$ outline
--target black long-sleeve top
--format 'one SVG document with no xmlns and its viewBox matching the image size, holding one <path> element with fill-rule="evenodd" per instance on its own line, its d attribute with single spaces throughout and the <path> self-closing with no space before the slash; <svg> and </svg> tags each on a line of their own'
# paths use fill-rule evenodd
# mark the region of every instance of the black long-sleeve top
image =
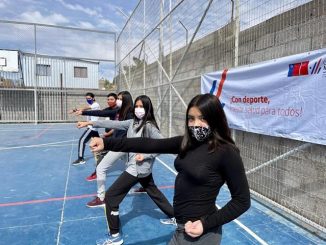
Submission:
<svg viewBox="0 0 326 245">
<path fill-rule="evenodd" d="M 209 153 L 207 141 L 198 144 L 187 152 L 185 156 L 181 157 L 178 155 L 174 163 L 175 168 L 178 172 L 175 182 L 175 191 L 173 204 L 175 216 L 178 223 L 183 223 L 189 221 L 201 220 L 204 228 L 204 232 L 212 228 L 220 226 L 231 221 L 239 216 L 247 210 L 250 206 L 250 195 L 249 188 L 243 164 L 239 153 L 234 146 L 227 144 L 223 144 L 214 153 Z M 182 140 L 182 136 L 172 138 L 162 139 L 134 138 L 126 139 L 104 139 L 104 148 L 113 151 L 148 153 L 166 153 L 179 154 Z M 215 205 L 215 202 L 220 189 L 225 182 L 231 192 L 231 200 L 218 211 Z"/>
<path fill-rule="evenodd" d="M 102 110 L 88 110 L 82 111 L 82 115 L 92 116 L 105 117 L 109 117 L 111 121 L 112 120 L 115 120 L 115 118 L 119 111 L 119 108 L 111 109 L 113 108 L 108 107 Z"/>
</svg>

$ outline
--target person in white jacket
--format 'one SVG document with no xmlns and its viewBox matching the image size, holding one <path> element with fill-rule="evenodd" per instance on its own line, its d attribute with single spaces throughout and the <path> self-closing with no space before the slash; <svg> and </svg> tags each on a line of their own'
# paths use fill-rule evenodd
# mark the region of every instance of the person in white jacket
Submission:
<svg viewBox="0 0 326 245">
<path fill-rule="evenodd" d="M 80 137 L 79 139 L 78 150 L 78 157 L 76 160 L 71 163 L 76 166 L 77 165 L 85 164 L 84 154 L 85 148 L 86 143 L 93 137 L 99 137 L 98 131 L 90 125 L 88 127 Z M 100 105 L 96 102 L 94 93 L 88 92 L 85 96 L 88 105 L 81 108 L 78 110 L 98 110 L 100 109 Z M 99 117 L 93 116 L 87 116 L 87 120 L 90 121 L 97 121 Z M 71 112 L 75 112 L 79 109 L 75 109 Z"/>
<path fill-rule="evenodd" d="M 125 170 L 117 179 L 106 192 L 104 201 L 106 210 L 106 217 L 109 228 L 109 236 L 108 238 L 97 241 L 97 244 L 122 244 L 123 242 L 122 236 L 119 234 L 120 228 L 119 209 L 119 205 L 132 187 L 137 183 L 140 183 L 149 196 L 164 213 L 170 218 L 174 217 L 173 207 L 155 184 L 152 175 L 152 168 L 156 154 L 144 154 L 128 153 L 128 159 Z M 107 121 L 85 122 L 78 122 L 78 127 L 84 127 L 88 125 L 91 125 L 96 128 L 100 127 L 116 129 L 127 129 L 127 138 L 137 137 L 158 138 L 163 138 L 159 131 L 154 115 L 153 108 L 150 98 L 144 94 L 136 98 L 134 106 L 134 119 L 123 121 Z"/>
</svg>

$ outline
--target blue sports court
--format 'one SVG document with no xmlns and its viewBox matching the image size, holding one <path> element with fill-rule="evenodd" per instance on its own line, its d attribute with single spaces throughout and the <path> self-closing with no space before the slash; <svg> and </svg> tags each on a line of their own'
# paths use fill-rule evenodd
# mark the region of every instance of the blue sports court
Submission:
<svg viewBox="0 0 326 245">
<path fill-rule="evenodd" d="M 49 244 L 58 245 L 85 245 L 94 244 L 97 239 L 105 236 L 107 229 L 103 208 L 88 208 L 84 205 L 96 195 L 96 181 L 88 182 L 84 180 L 94 169 L 94 161 L 93 154 L 87 149 L 85 154 L 87 161 L 86 165 L 74 166 L 70 165 L 76 156 L 78 139 L 82 132 L 76 128 L 74 124 L 42 124 L 38 125 L 24 124 L 5 124 L 0 127 L 0 166 L 2 170 L 2 175 L 0 187 L 0 244 L 23 245 Z M 326 244 L 326 241 L 312 234 L 281 216 L 262 204 L 252 200 L 251 208 L 237 220 L 224 225 L 222 244 L 273 244 L 277 245 L 290 244 L 306 245 L 311 244 Z M 141 245 L 147 244 L 152 245 L 167 244 L 171 237 L 175 227 L 171 225 L 162 225 L 158 219 L 166 217 L 145 193 L 137 195 L 127 195 L 120 207 L 120 212 L 124 244 Z M 154 181 L 172 203 L 175 173 L 173 165 L 174 155 L 160 155 L 156 160 L 153 171 Z M 108 174 L 107 187 L 114 181 L 124 168 L 123 162 L 118 162 Z M 221 206 L 228 201 L 229 197 L 228 191 L 225 187 L 218 197 L 217 205 Z"/>
</svg>

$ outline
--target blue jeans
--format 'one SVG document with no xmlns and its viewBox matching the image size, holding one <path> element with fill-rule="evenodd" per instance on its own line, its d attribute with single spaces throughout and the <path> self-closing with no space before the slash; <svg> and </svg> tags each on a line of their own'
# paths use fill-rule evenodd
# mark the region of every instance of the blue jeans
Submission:
<svg viewBox="0 0 326 245">
<path fill-rule="evenodd" d="M 210 230 L 201 236 L 196 238 L 193 238 L 186 234 L 185 231 L 184 224 L 178 224 L 176 230 L 173 235 L 172 239 L 170 240 L 169 245 L 217 245 L 221 243 L 222 233 L 222 226 Z"/>
</svg>

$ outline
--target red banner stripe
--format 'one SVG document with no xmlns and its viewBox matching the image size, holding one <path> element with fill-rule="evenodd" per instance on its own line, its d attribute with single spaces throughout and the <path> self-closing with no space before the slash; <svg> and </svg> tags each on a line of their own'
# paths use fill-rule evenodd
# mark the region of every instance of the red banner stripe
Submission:
<svg viewBox="0 0 326 245">
<path fill-rule="evenodd" d="M 223 73 L 222 74 L 218 89 L 216 96 L 219 97 L 220 97 L 222 90 L 224 82 L 225 82 L 228 69 L 224 69 Z"/>
</svg>

